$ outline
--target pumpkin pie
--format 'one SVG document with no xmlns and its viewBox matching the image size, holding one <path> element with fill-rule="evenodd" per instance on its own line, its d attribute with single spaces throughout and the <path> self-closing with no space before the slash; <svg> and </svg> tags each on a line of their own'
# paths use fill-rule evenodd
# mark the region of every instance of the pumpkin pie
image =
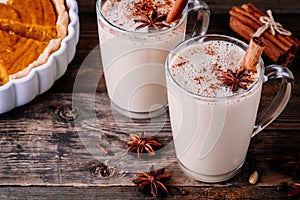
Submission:
<svg viewBox="0 0 300 200">
<path fill-rule="evenodd" d="M 47 62 L 49 56 L 55 51 L 59 49 L 61 41 L 67 34 L 68 18 L 68 14 L 65 7 L 65 0 L 7 0 L 6 4 L 0 3 L 0 86 L 8 82 L 8 81 L 26 76 L 32 69 Z"/>
</svg>

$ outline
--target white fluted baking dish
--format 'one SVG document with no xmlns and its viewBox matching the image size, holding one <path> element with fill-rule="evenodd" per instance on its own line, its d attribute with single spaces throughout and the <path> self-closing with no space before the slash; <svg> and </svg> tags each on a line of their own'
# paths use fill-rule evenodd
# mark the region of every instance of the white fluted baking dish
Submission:
<svg viewBox="0 0 300 200">
<path fill-rule="evenodd" d="M 49 56 L 48 61 L 44 64 L 33 69 L 32 69 L 28 75 L 22 78 L 14 80 L 10 80 L 6 85 L 0 86 L 0 114 L 8 111 L 14 108 L 25 104 L 33 100 L 37 96 L 43 93 L 49 89 L 57 79 L 61 77 L 66 71 L 68 65 L 74 57 L 76 49 L 77 44 L 79 39 L 79 29 L 78 6 L 76 0 L 66 0 L 66 4 L 68 9 L 69 17 L 68 31 L 68 35 L 62 40 L 60 48 Z"/>
</svg>

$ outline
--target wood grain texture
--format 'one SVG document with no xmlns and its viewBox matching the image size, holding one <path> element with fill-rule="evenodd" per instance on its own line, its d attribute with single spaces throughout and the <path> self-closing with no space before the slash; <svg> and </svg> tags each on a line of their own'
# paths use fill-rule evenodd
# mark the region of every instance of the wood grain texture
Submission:
<svg viewBox="0 0 300 200">
<path fill-rule="evenodd" d="M 208 184 L 196 181 L 185 175 L 180 168 L 175 158 L 170 123 L 168 113 L 155 120 L 130 120 L 113 111 L 106 93 L 105 82 L 100 65 L 95 7 L 95 1 L 87 1 L 79 0 L 80 20 L 80 38 L 75 57 L 69 66 L 64 76 L 57 81 L 49 91 L 39 96 L 28 104 L 13 110 L 0 116 L 0 199 L 118 199 L 126 197 L 126 199 L 153 199 L 148 196 L 136 191 L 137 187 L 132 183 L 136 171 L 147 170 L 153 164 L 157 167 L 167 167 L 167 171 L 172 174 L 172 178 L 166 183 L 170 193 L 165 199 L 287 199 L 287 192 L 276 192 L 277 184 L 282 181 L 292 182 L 299 179 L 286 173 L 282 166 L 282 158 L 287 155 L 299 150 L 300 136 L 300 74 L 300 67 L 292 69 L 296 80 L 291 100 L 282 114 L 269 126 L 252 140 L 246 161 L 240 173 L 231 180 L 216 184 Z M 286 28 L 292 31 L 296 36 L 300 38 L 300 4 L 299 0 L 281 1 L 251 1 L 260 8 L 271 8 L 280 22 L 284 22 Z M 126 154 L 125 141 L 129 140 L 128 133 L 138 133 L 145 130 L 149 135 L 156 135 L 164 145 L 153 157 L 143 156 L 139 160 L 135 154 Z M 238 0 L 212 1 L 206 0 L 212 10 L 211 23 L 208 32 L 224 34 L 239 37 L 228 28 L 229 17 L 228 12 L 233 5 L 241 5 Z M 265 85 L 263 91 L 261 109 L 269 104 L 276 93 L 278 82 L 272 82 Z M 248 180 L 249 176 L 254 169 L 258 170 L 260 178 L 256 185 L 249 185 Z M 268 60 L 264 61 L 269 64 Z M 107 150 L 106 154 L 103 149 Z"/>
<path fill-rule="evenodd" d="M 26 199 L 37 200 L 46 200 L 51 199 L 62 200 L 85 199 L 85 200 L 104 199 L 114 199 L 119 200 L 121 195 L 123 198 L 136 200 L 139 199 L 154 199 L 152 197 L 136 192 L 136 188 L 127 186 L 121 187 L 110 186 L 110 187 L 34 187 L 16 187 L 12 189 L 11 187 L 0 187 L 0 199 L 21 199 L 26 195 Z M 204 200 L 211 199 L 230 199 L 234 200 L 245 199 L 260 199 L 264 196 L 264 199 L 280 200 L 287 199 L 287 192 L 278 192 L 271 187 L 261 187 L 257 186 L 247 187 L 239 187 L 235 186 L 231 187 L 217 187 L 213 188 L 203 187 L 182 187 L 172 186 L 168 188 L 170 194 L 162 199 Z"/>
<path fill-rule="evenodd" d="M 122 185 L 133 186 L 132 180 L 136 171 L 142 170 L 147 171 L 152 164 L 158 167 L 167 167 L 173 175 L 173 184 L 180 183 L 181 186 L 203 186 L 208 185 L 188 178 L 183 174 L 176 161 L 174 154 L 170 124 L 168 114 L 150 122 L 146 120 L 131 121 L 112 111 L 110 101 L 105 93 L 99 94 L 60 94 L 55 93 L 51 94 L 45 94 L 28 105 L 14 110 L 0 117 L 0 135 L 1 149 L 0 156 L 1 160 L 0 171 L 1 176 L 0 186 L 11 185 L 28 186 L 32 185 L 51 186 L 101 186 Z M 293 122 L 298 125 L 293 131 L 284 131 L 288 125 L 289 121 L 284 119 L 292 115 L 299 120 L 300 116 L 299 110 L 291 109 L 292 111 L 284 113 L 279 119 L 285 121 L 277 124 L 277 120 L 261 134 L 254 138 L 249 150 L 249 154 L 256 159 L 256 164 L 261 170 L 261 186 L 274 186 L 282 180 L 292 181 L 283 171 L 280 161 L 282 157 L 296 150 L 300 141 L 299 128 L 299 121 Z M 138 133 L 145 130 L 149 135 L 156 135 L 165 146 L 153 157 L 144 156 L 139 160 L 135 154 L 127 154 L 125 143 L 129 138 L 129 133 Z M 252 167 L 246 163 L 240 175 L 224 184 L 229 185 L 248 185 L 247 179 Z M 102 167 L 103 163 L 114 169 L 113 176 L 105 178 L 98 174 L 94 175 L 92 167 Z M 74 121 L 66 121 L 59 113 L 71 108 L 73 104 L 75 116 Z M 98 148 L 98 144 L 108 149 L 108 155 Z M 250 157 L 247 162 L 251 162 Z"/>
</svg>

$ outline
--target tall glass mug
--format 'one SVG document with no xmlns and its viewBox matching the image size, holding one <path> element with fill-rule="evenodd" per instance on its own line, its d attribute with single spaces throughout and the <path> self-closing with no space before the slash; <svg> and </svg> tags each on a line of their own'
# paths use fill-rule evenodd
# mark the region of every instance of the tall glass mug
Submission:
<svg viewBox="0 0 300 200">
<path fill-rule="evenodd" d="M 164 67 L 165 60 L 170 50 L 179 43 L 184 40 L 188 13 L 197 13 L 199 16 L 195 23 L 192 35 L 202 35 L 206 33 L 209 24 L 210 12 L 208 6 L 203 1 L 199 0 L 191 1 L 184 11 L 182 17 L 176 24 L 169 27 L 164 27 L 158 30 L 147 31 L 147 23 L 145 21 L 147 16 L 127 16 L 132 10 L 132 5 L 139 6 L 143 9 L 144 3 L 150 2 L 145 0 L 98 0 L 96 5 L 101 56 L 108 95 L 112 103 L 113 108 L 122 114 L 130 118 L 143 119 L 155 117 L 165 112 L 167 104 L 167 96 Z M 117 25 L 113 20 L 108 20 L 107 17 L 124 18 L 124 23 Z M 113 14 L 109 14 L 108 10 L 120 8 L 120 12 Z M 137 20 L 145 20 L 142 22 L 132 25 L 133 19 Z M 126 6 L 116 6 L 121 2 L 126 2 Z M 152 1 L 160 4 L 165 1 L 156 1 Z M 156 13 L 152 13 L 151 17 L 155 18 Z M 122 25 L 125 23 L 129 23 L 128 27 Z M 135 26 L 132 30 L 130 26 Z M 144 32 L 140 30 L 146 29 Z"/>
<path fill-rule="evenodd" d="M 166 77 L 168 92 L 169 109 L 173 135 L 177 159 L 185 172 L 192 177 L 203 182 L 218 182 L 226 180 L 234 176 L 244 163 L 251 138 L 272 122 L 284 109 L 290 98 L 293 82 L 293 75 L 289 70 L 281 66 L 275 65 L 265 67 L 261 58 L 257 68 L 257 72 L 245 75 L 242 80 L 256 80 L 252 82 L 244 82 L 250 85 L 245 89 L 240 88 L 235 92 L 224 83 L 224 74 L 229 67 L 234 72 L 239 67 L 248 45 L 232 37 L 217 35 L 207 35 L 189 39 L 180 44 L 171 51 L 166 61 Z M 281 86 L 276 96 L 267 108 L 257 115 L 263 83 L 271 79 L 282 79 Z"/>
</svg>

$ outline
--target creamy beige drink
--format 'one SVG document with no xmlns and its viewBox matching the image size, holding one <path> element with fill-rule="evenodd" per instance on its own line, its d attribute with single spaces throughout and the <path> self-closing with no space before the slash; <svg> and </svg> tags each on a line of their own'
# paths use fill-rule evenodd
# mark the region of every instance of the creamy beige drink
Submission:
<svg viewBox="0 0 300 200">
<path fill-rule="evenodd" d="M 165 108 L 167 105 L 167 93 L 165 85 L 164 64 L 169 51 L 179 43 L 184 40 L 187 20 L 187 6 L 184 10 L 180 19 L 171 23 L 166 23 L 166 17 L 174 2 L 173 0 L 105 0 L 107 1 L 98 0 L 97 5 L 98 24 L 101 54 L 104 72 L 108 94 L 114 106 L 118 111 L 127 116 L 133 118 L 149 118 L 157 116 L 165 112 Z M 200 0 L 196 0 L 197 6 L 196 11 L 203 10 L 203 18 L 206 21 L 200 27 L 197 23 L 197 32 L 204 34 L 207 30 L 209 19 L 209 11 L 207 5 Z"/>
<path fill-rule="evenodd" d="M 165 20 L 161 20 L 153 26 L 148 26 L 145 20 L 150 17 L 157 18 L 166 16 L 173 3 L 173 0 L 153 1 L 146 0 L 122 1 L 107 0 L 102 7 L 102 14 L 113 25 L 112 27 L 106 25 L 98 19 L 101 55 L 108 94 L 111 100 L 121 113 L 133 118 L 147 118 L 155 116 L 165 112 L 165 107 L 167 104 L 164 70 L 164 63 L 169 50 L 184 39 L 186 23 L 186 17 L 182 18 L 178 24 L 170 25 L 165 24 Z M 116 30 L 114 26 L 127 31 Z"/>
<path fill-rule="evenodd" d="M 194 178 L 207 182 L 223 181 L 235 175 L 244 162 L 246 154 L 252 134 L 261 93 L 261 81 L 258 82 L 260 72 L 258 67 L 258 72 L 244 72 L 243 83 L 243 88 L 238 86 L 236 91 L 233 91 L 233 87 L 226 85 L 224 78 L 230 69 L 234 74 L 239 68 L 246 50 L 229 41 L 213 40 L 211 41 L 204 41 L 183 47 L 175 53 L 169 63 L 167 79 L 169 107 L 176 152 L 179 161 L 185 170 Z"/>
<path fill-rule="evenodd" d="M 248 49 L 246 44 L 232 37 L 220 35 L 205 35 L 205 36 L 193 38 L 183 42 L 171 51 L 166 62 L 166 72 L 168 92 L 169 107 L 173 136 L 177 158 L 184 171 L 195 179 L 206 182 L 218 182 L 226 180 L 234 176 L 244 163 L 251 137 L 257 134 L 273 121 L 283 110 L 289 101 L 293 80 L 293 75 L 290 70 L 278 65 L 272 65 L 265 67 L 260 57 L 263 44 L 259 38 L 252 38 Z M 262 83 L 271 79 L 282 79 L 280 88 L 275 98 L 256 118 L 261 94 Z"/>
</svg>

